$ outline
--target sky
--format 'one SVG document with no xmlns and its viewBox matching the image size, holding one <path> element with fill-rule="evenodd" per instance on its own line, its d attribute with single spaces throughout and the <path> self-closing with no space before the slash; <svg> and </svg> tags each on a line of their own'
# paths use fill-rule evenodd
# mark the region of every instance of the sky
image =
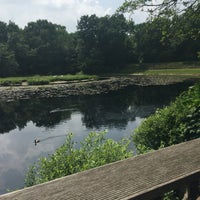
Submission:
<svg viewBox="0 0 200 200">
<path fill-rule="evenodd" d="M 51 22 L 54 23 L 65 26 L 68 32 L 72 32 L 76 31 L 76 27 L 77 23 L 81 16 L 86 15 L 90 15 L 95 14 L 100 17 L 107 15 L 111 15 L 115 12 L 117 8 L 123 4 L 124 0 L 0 0 L 0 21 L 8 23 L 10 20 L 16 23 L 19 27 L 24 28 L 27 24 L 29 22 L 35 21 L 39 19 L 46 19 Z M 145 14 L 141 13 L 142 12 L 138 12 L 133 16 L 133 20 L 137 23 L 145 22 Z"/>
</svg>

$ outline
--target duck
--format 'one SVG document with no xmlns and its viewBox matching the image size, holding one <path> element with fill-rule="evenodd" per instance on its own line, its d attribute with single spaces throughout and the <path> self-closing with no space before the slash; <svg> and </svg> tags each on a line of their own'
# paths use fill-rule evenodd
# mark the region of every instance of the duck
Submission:
<svg viewBox="0 0 200 200">
<path fill-rule="evenodd" d="M 37 143 L 41 142 L 40 141 L 39 139 L 35 139 L 34 142 L 36 147 Z"/>
</svg>

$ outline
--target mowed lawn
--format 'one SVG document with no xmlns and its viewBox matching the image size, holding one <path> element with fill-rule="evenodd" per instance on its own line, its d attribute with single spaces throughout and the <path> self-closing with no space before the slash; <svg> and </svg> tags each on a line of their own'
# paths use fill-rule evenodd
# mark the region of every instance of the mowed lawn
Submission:
<svg viewBox="0 0 200 200">
<path fill-rule="evenodd" d="M 181 62 L 171 62 L 167 63 L 152 63 L 136 64 L 132 64 L 126 67 L 120 71 L 123 74 L 135 74 L 154 75 L 182 75 L 199 76 L 200 74 L 200 62 L 187 62 L 189 63 Z"/>
<path fill-rule="evenodd" d="M 156 75 L 162 74 L 160 75 L 200 75 L 200 68 L 185 68 L 183 69 L 150 69 L 146 70 L 143 72 L 141 73 L 145 74 Z"/>
</svg>

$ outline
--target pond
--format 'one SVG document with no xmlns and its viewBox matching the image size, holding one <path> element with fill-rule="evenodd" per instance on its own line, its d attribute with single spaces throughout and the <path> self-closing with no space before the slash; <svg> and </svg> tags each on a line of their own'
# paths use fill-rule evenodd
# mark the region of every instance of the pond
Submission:
<svg viewBox="0 0 200 200">
<path fill-rule="evenodd" d="M 74 135 L 74 139 L 77 143 L 87 136 L 89 132 L 94 131 L 108 130 L 108 137 L 118 140 L 124 137 L 128 137 L 132 134 L 133 130 L 141 124 L 142 120 L 152 114 L 156 109 L 168 104 L 172 100 L 182 91 L 187 89 L 190 84 L 182 84 L 166 86 L 147 86 L 149 87 L 134 86 L 121 90 L 107 94 L 88 96 L 73 96 L 65 98 L 39 99 L 21 100 L 7 103 L 5 102 L 0 102 L 0 194 L 25 187 L 24 186 L 24 179 L 28 166 L 36 161 L 42 156 L 46 156 L 54 152 L 56 148 L 62 145 L 66 139 L 66 135 L 72 132 Z M 37 145 L 33 144 L 35 139 L 41 140 Z"/>
</svg>

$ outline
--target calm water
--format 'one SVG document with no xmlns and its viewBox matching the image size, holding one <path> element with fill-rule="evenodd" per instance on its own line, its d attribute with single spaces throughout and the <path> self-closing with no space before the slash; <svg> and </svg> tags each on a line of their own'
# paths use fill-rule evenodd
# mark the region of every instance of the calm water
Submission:
<svg viewBox="0 0 200 200">
<path fill-rule="evenodd" d="M 93 131 L 108 130 L 108 137 L 118 140 L 124 137 L 129 137 L 135 128 L 141 123 L 143 119 L 147 117 L 154 112 L 156 108 L 166 105 L 178 95 L 182 91 L 187 89 L 190 84 L 177 84 L 179 85 L 165 86 L 143 87 L 130 87 L 123 90 L 102 95 L 90 96 L 72 97 L 57 99 L 38 99 L 24 100 L 8 103 L 0 102 L 0 195 L 8 191 L 6 190 L 15 190 L 23 187 L 25 174 L 29 165 L 37 161 L 40 156 L 45 156 L 52 153 L 58 147 L 64 143 L 67 134 L 71 132 L 74 133 L 74 140 L 80 142 L 89 132 Z M 34 141 L 36 138 L 42 140 L 39 144 L 35 146 Z"/>
</svg>

